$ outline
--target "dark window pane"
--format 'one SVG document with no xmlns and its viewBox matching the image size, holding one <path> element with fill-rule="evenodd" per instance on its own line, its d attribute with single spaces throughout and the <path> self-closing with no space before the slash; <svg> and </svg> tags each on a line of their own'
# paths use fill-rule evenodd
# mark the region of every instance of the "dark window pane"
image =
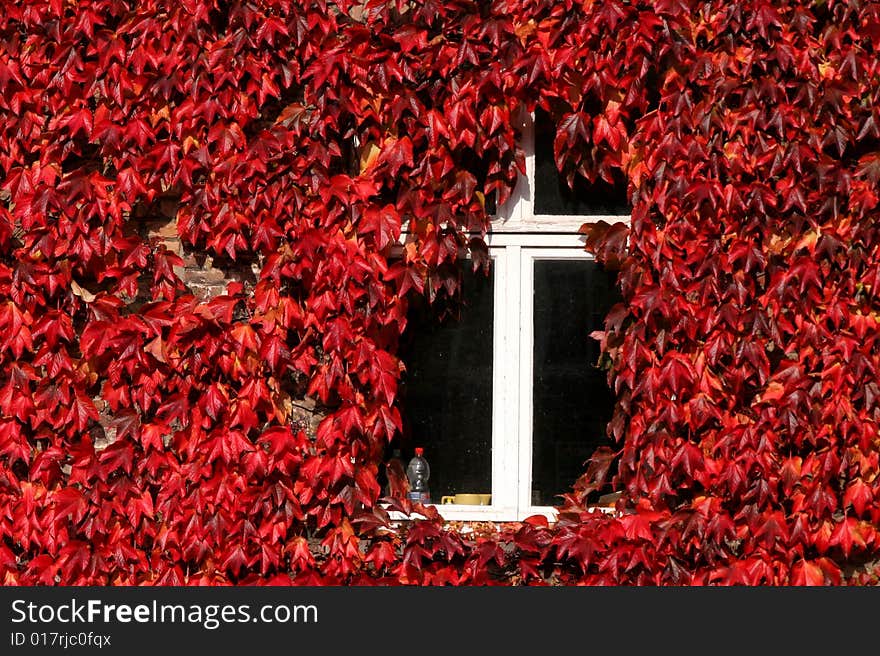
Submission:
<svg viewBox="0 0 880 656">
<path fill-rule="evenodd" d="M 540 505 L 557 505 L 561 500 L 557 495 L 570 491 L 575 480 L 586 471 L 585 463 L 596 447 L 612 443 L 606 436 L 606 427 L 613 409 L 613 398 L 606 381 L 606 372 L 597 368 L 600 351 L 598 342 L 589 337 L 590 331 L 603 329 L 605 316 L 618 297 L 613 274 L 604 271 L 596 262 L 588 260 L 555 260 L 547 259 L 534 262 L 533 429 L 532 501 Z"/>
<path fill-rule="evenodd" d="M 485 197 L 485 208 L 488 215 L 493 216 L 497 213 L 497 204 L 496 200 L 497 192 L 494 190 L 488 193 Z"/>
<path fill-rule="evenodd" d="M 547 112 L 537 109 L 535 115 L 535 213 L 553 215 L 629 215 L 631 210 L 628 203 L 626 181 L 622 173 L 616 173 L 616 184 L 609 184 L 600 178 L 593 183 L 580 176 L 576 176 L 574 187 L 570 188 L 563 177 L 559 174 L 554 161 L 554 143 L 556 127 Z"/>
<path fill-rule="evenodd" d="M 493 329 L 493 275 L 486 276 L 482 271 L 472 272 L 469 261 L 463 266 L 461 299 L 445 307 L 429 306 L 422 297 L 413 300 L 399 354 L 407 367 L 401 385 L 404 434 L 401 448 L 404 465 L 411 458 L 415 447 L 423 445 L 431 470 L 429 485 L 433 503 L 440 503 L 442 496 L 460 493 L 491 493 L 491 444 Z M 438 315 L 443 309 L 452 310 L 452 315 L 438 321 Z"/>
</svg>

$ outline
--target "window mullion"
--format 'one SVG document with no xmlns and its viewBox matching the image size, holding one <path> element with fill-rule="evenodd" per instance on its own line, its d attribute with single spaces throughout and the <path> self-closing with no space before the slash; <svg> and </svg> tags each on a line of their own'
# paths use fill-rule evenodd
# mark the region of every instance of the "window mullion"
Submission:
<svg viewBox="0 0 880 656">
<path fill-rule="evenodd" d="M 531 508 L 532 432 L 532 379 L 533 357 L 532 350 L 533 328 L 532 257 L 529 249 L 520 249 L 518 260 L 519 264 L 519 277 L 517 295 L 519 299 L 517 322 L 517 350 L 518 372 L 517 395 L 518 449 L 519 459 L 518 478 L 517 513 L 520 518 Z"/>
<path fill-rule="evenodd" d="M 519 377 L 518 368 L 518 324 L 519 302 L 518 295 L 520 246 L 507 246 L 497 249 L 495 300 L 496 316 L 494 330 L 494 360 L 493 369 L 497 372 L 494 380 L 493 399 L 493 505 L 512 511 L 517 507 L 518 447 L 518 426 L 515 409 L 518 400 L 517 391 Z"/>
</svg>

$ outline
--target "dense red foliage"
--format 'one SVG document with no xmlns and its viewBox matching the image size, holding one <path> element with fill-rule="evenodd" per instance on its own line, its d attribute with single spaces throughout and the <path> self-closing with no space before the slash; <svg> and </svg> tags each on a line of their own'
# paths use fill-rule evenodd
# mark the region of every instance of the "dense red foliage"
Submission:
<svg viewBox="0 0 880 656">
<path fill-rule="evenodd" d="M 22 0 L 4 5 L 0 23 L 0 577 L 5 584 L 399 583 L 831 583 L 872 580 L 880 517 L 878 466 L 880 269 L 880 116 L 880 4 L 867 2 L 745 2 L 504 0 L 255 1 Z M 431 518 L 399 533 L 387 533 L 377 480 L 384 445 L 401 425 L 395 399 L 399 368 L 394 354 L 410 293 L 442 294 L 445 267 L 474 230 L 487 230 L 484 193 L 508 194 L 523 162 L 511 115 L 540 103 L 558 119 L 557 163 L 568 176 L 627 174 L 634 201 L 632 228 L 588 229 L 591 249 L 618 266 L 625 304 L 610 315 L 605 340 L 619 402 L 610 429 L 621 446 L 618 485 L 625 491 L 617 518 L 587 511 L 583 502 L 605 469 L 599 461 L 568 496 L 556 527 L 536 519 L 497 535 L 462 534 Z M 259 266 L 259 281 L 205 302 L 188 293 L 175 272 L 179 256 L 140 236 L 131 217 L 169 194 L 179 198 L 178 233 L 192 247 Z M 308 394 L 333 409 L 312 440 L 291 418 L 290 405 Z M 111 415 L 116 441 L 95 451 L 98 408 Z M 387 257 L 403 226 L 417 236 L 399 261 Z M 489 171 L 479 184 L 475 161 Z"/>
</svg>

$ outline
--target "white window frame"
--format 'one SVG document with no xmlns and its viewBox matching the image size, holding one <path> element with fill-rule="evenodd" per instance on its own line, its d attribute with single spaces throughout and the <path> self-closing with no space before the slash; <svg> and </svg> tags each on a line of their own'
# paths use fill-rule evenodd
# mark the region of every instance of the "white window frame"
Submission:
<svg viewBox="0 0 880 656">
<path fill-rule="evenodd" d="M 629 223 L 631 217 L 618 215 L 539 215 L 534 213 L 535 163 L 535 136 L 533 115 L 524 114 L 520 122 L 527 175 L 520 176 L 511 197 L 499 207 L 486 239 L 494 269 L 493 383 L 491 452 L 492 456 L 492 503 L 488 506 L 475 506 L 433 503 L 443 519 L 450 521 L 519 521 L 531 515 L 544 515 L 551 521 L 556 520 L 556 509 L 550 506 L 534 505 L 531 500 L 533 403 L 533 280 L 535 259 L 592 260 L 592 256 L 584 250 L 585 236 L 579 233 L 580 226 L 588 222 Z"/>
</svg>

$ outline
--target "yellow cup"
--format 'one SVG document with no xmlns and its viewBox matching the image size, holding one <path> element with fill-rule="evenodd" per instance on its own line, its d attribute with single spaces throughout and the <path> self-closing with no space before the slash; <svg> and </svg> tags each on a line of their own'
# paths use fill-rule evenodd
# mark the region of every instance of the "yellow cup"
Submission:
<svg viewBox="0 0 880 656">
<path fill-rule="evenodd" d="M 443 496 L 441 498 L 441 504 L 472 505 L 489 505 L 491 501 L 491 494 L 459 493 L 459 494 Z"/>
</svg>

